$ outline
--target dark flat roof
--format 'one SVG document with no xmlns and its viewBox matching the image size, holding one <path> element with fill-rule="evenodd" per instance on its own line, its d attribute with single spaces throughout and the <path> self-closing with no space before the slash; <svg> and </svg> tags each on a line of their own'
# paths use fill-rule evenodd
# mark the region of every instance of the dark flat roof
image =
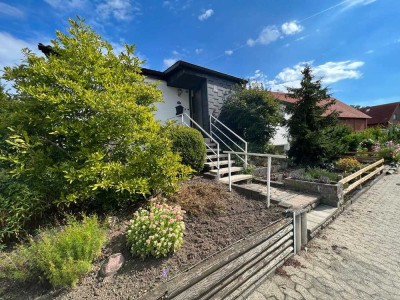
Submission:
<svg viewBox="0 0 400 300">
<path fill-rule="evenodd" d="M 210 69 L 180 60 L 179 60 L 163 72 L 145 68 L 142 68 L 142 73 L 145 75 L 158 78 L 158 79 L 167 80 L 169 76 L 180 70 L 191 70 L 200 73 L 217 77 L 237 83 L 241 84 L 248 83 L 245 79 L 237 77 L 227 74 Z"/>
</svg>

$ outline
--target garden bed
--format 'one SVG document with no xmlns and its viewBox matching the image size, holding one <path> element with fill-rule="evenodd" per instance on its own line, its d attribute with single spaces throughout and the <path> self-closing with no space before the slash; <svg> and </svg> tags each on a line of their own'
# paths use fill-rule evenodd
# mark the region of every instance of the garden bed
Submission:
<svg viewBox="0 0 400 300">
<path fill-rule="evenodd" d="M 244 197 L 235 192 L 229 193 L 225 185 L 199 178 L 195 178 L 182 186 L 180 193 L 169 200 L 173 202 L 177 202 L 188 212 L 185 217 L 186 230 L 183 246 L 175 253 L 165 258 L 147 258 L 143 260 L 131 256 L 126 245 L 125 234 L 131 216 L 111 217 L 110 228 L 108 232 L 109 242 L 103 251 L 101 258 L 95 262 L 93 270 L 83 278 L 75 288 L 52 291 L 46 286 L 31 282 L 23 284 L 8 280 L 4 280 L 0 285 L 0 295 L 5 299 L 21 299 L 32 298 L 42 295 L 44 299 L 56 298 L 63 299 L 88 299 L 97 298 L 102 299 L 129 298 L 133 299 L 138 298 L 149 290 L 175 276 L 192 266 L 254 232 L 259 230 L 281 218 L 283 214 L 283 209 L 275 206 L 268 208 L 264 202 Z M 98 272 L 104 259 L 113 253 L 122 252 L 126 259 L 124 267 L 115 275 L 104 279 L 98 276 Z"/>
</svg>

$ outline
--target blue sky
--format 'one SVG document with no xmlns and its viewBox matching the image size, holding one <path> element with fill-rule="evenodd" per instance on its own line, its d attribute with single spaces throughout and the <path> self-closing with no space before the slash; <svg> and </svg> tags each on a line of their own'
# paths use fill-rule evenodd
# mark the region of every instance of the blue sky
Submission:
<svg viewBox="0 0 400 300">
<path fill-rule="evenodd" d="M 146 60 L 145 66 L 154 69 L 163 70 L 179 59 L 237 76 L 261 82 L 270 90 L 284 90 L 286 86 L 297 86 L 301 77 L 300 71 L 305 62 L 311 64 L 317 76 L 322 78 L 335 97 L 349 104 L 371 105 L 390 102 L 400 101 L 400 1 L 396 0 L 247 0 L 211 0 L 207 1 L 181 0 L 160 1 L 146 0 L 28 0 L 0 1 L 0 68 L 17 63 L 21 60 L 20 48 L 27 47 L 36 51 L 38 42 L 47 43 L 54 37 L 55 30 L 64 31 L 68 26 L 68 17 L 82 16 L 100 34 L 112 43 L 118 51 L 124 43 L 135 44 L 138 55 Z"/>
</svg>

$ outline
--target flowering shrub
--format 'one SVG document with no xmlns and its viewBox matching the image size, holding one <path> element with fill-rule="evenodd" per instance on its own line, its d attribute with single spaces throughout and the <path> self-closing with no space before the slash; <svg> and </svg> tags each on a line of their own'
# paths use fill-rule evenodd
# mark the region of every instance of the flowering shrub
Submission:
<svg viewBox="0 0 400 300">
<path fill-rule="evenodd" d="M 387 161 L 392 161 L 399 162 L 400 160 L 400 144 L 396 144 L 392 141 L 388 141 L 376 149 L 375 151 L 379 153 L 379 156 L 383 158 Z"/>
<path fill-rule="evenodd" d="M 353 170 L 361 165 L 361 164 L 357 159 L 353 158 L 340 158 L 336 163 L 336 167 L 341 170 L 345 172 L 348 172 Z"/>
<path fill-rule="evenodd" d="M 140 209 L 135 213 L 133 218 L 130 223 L 127 233 L 127 238 L 128 242 L 131 247 L 131 253 L 135 256 L 140 256 L 143 258 L 149 255 L 157 257 L 165 256 L 172 251 L 179 249 L 183 242 L 183 235 L 185 228 L 183 220 L 183 214 L 186 212 L 179 206 L 170 206 L 166 204 L 161 204 L 152 202 L 148 210 Z"/>
</svg>

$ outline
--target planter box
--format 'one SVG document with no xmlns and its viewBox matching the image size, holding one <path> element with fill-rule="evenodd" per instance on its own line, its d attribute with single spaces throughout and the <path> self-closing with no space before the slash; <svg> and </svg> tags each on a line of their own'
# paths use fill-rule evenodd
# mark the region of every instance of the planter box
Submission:
<svg viewBox="0 0 400 300">
<path fill-rule="evenodd" d="M 342 183 L 330 184 L 321 183 L 305 181 L 290 178 L 286 178 L 284 181 L 284 187 L 292 190 L 301 191 L 306 191 L 312 193 L 321 195 L 321 199 L 320 203 L 335 207 L 341 206 L 344 202 L 344 198 L 343 185 Z"/>
<path fill-rule="evenodd" d="M 235 299 L 238 297 L 246 298 L 256 285 L 266 276 L 270 274 L 294 253 L 294 231 L 292 218 L 284 218 L 241 240 L 232 245 L 175 277 L 146 294 L 141 298 L 150 300 L 163 299 L 180 299 L 184 300 L 199 299 Z"/>
</svg>

